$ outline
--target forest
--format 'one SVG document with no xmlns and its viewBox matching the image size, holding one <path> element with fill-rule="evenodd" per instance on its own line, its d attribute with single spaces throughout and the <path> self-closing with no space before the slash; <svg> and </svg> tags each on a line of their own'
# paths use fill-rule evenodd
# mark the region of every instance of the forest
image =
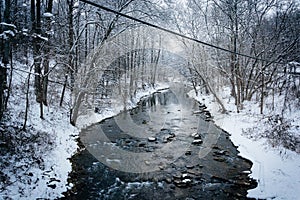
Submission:
<svg viewBox="0 0 300 200">
<path fill-rule="evenodd" d="M 11 172 L 17 177 L 26 172 L 26 165 L 17 169 L 12 166 L 14 162 L 21 163 L 24 156 L 35 165 L 43 166 L 43 152 L 50 151 L 58 144 L 53 133 L 64 127 L 64 131 L 69 129 L 78 134 L 81 128 L 88 126 L 86 120 L 90 114 L 103 114 L 108 107 L 120 106 L 125 110 L 130 107 L 139 93 L 150 90 L 161 84 L 169 85 L 179 79 L 190 85 L 196 96 L 211 96 L 220 115 L 241 114 L 253 109 L 261 118 L 264 128 L 252 126 L 242 132 L 251 138 L 264 138 L 273 147 L 278 147 L 294 152 L 299 156 L 300 150 L 299 119 L 300 93 L 300 5 L 298 0 L 121 0 L 89 1 L 85 0 L 0 0 L 0 146 L 1 152 L 0 193 L 9 197 L 10 193 L 5 193 L 7 186 L 19 181 L 25 184 L 28 179 L 9 178 Z M 6 158 L 19 154 L 12 163 L 5 163 Z M 41 150 L 33 144 L 46 141 L 46 145 Z M 23 154 L 26 148 L 41 152 L 41 156 L 33 152 Z M 227 88 L 229 96 L 223 97 Z M 62 125 L 52 125 L 59 120 Z M 70 149 L 71 156 L 77 148 Z M 249 108 L 250 101 L 255 106 Z M 234 107 L 228 106 L 231 101 Z"/>
<path fill-rule="evenodd" d="M 116 1 L 104 3 L 108 7 L 134 17 L 144 19 L 159 25 L 168 24 L 167 28 L 231 51 L 231 53 L 199 44 L 183 41 L 185 53 L 189 55 L 190 69 L 195 78 L 201 80 L 210 92 L 214 91 L 217 84 L 209 78 L 215 69 L 219 76 L 230 84 L 237 109 L 242 109 L 243 101 L 259 98 L 261 102 L 261 112 L 263 112 L 263 97 L 275 89 L 281 92 L 285 88 L 297 90 L 298 84 L 292 81 L 277 81 L 284 78 L 285 73 L 294 73 L 299 59 L 299 41 L 298 37 L 299 29 L 299 12 L 296 2 L 280 1 L 188 1 L 186 7 L 183 11 L 176 2 L 168 1 L 164 2 L 136 1 Z M 27 84 L 34 84 L 36 102 L 40 104 L 40 117 L 43 118 L 43 107 L 48 106 L 49 98 L 49 84 L 61 89 L 60 93 L 56 91 L 60 98 L 60 106 L 63 104 L 66 90 L 74 91 L 76 76 L 81 76 L 81 70 L 85 67 L 89 54 L 108 40 L 129 29 L 131 43 L 127 45 L 149 48 L 160 40 L 157 35 L 146 34 L 137 28 L 143 25 L 85 4 L 74 1 L 23 1 L 11 1 L 2 1 L 1 8 L 1 50 L 2 54 L 1 75 L 1 118 L 6 107 L 11 92 L 11 82 L 14 70 L 19 70 L 13 64 L 12 60 L 17 60 L 28 65 L 27 71 L 35 78 Z M 128 62 L 139 56 L 134 62 L 143 60 L 143 52 L 133 52 L 127 56 Z M 149 74 L 142 69 L 139 77 L 130 75 L 132 79 L 148 79 Z M 160 52 L 152 52 L 151 59 L 153 63 L 159 60 Z M 155 77 L 151 77 L 149 83 L 155 81 Z M 130 42 L 124 35 L 123 41 Z M 292 88 L 286 84 L 296 84 Z M 162 37 L 171 37 L 167 34 Z M 297 91 L 293 92 L 298 97 Z M 244 54 L 249 56 L 238 56 Z M 133 82 L 138 80 L 129 80 Z"/>
</svg>

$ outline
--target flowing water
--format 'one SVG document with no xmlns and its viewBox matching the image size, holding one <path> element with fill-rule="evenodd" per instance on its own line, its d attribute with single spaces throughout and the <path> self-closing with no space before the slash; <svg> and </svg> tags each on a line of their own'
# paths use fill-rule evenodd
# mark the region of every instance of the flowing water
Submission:
<svg viewBox="0 0 300 200">
<path fill-rule="evenodd" d="M 230 135 L 216 126 L 213 122 L 209 112 L 205 110 L 205 106 L 187 97 L 186 92 L 190 89 L 180 85 L 176 85 L 168 89 L 154 94 L 141 100 L 137 107 L 131 110 L 125 111 L 116 116 L 104 120 L 81 131 L 79 144 L 80 150 L 71 159 L 73 169 L 69 176 L 69 182 L 73 184 L 72 188 L 65 193 L 65 199 L 174 199 L 246 199 L 247 191 L 257 185 L 249 176 L 252 163 L 238 155 L 237 147 L 234 146 L 229 137 Z"/>
</svg>

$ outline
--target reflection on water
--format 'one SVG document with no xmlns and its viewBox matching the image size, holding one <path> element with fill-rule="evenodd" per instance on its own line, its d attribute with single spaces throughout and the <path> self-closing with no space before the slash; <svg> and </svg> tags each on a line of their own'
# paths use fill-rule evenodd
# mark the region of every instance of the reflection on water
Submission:
<svg viewBox="0 0 300 200">
<path fill-rule="evenodd" d="M 215 126 L 205 114 L 192 114 L 200 109 L 197 102 L 187 97 L 186 93 L 188 89 L 182 86 L 176 86 L 168 90 L 162 91 L 142 100 L 136 108 L 125 112 L 82 130 L 79 143 L 84 148 L 72 157 L 73 170 L 68 180 L 75 186 L 64 194 L 69 199 L 183 199 L 188 197 L 196 199 L 220 199 L 245 198 L 248 189 L 256 187 L 255 182 L 248 177 L 252 163 L 238 156 L 238 151 L 229 139 L 229 135 Z M 203 110 L 197 113 L 208 113 Z"/>
</svg>

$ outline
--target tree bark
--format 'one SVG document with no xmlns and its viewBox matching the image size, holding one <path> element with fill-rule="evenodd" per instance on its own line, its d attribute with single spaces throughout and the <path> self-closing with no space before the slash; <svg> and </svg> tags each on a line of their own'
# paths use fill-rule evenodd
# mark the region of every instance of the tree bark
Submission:
<svg viewBox="0 0 300 200">
<path fill-rule="evenodd" d="M 62 106 L 64 99 L 66 89 L 68 80 L 68 76 L 70 73 L 71 85 L 71 91 L 73 91 L 74 84 L 75 80 L 75 76 L 73 66 L 73 54 L 74 36 L 74 32 L 73 28 L 74 28 L 73 20 L 73 16 L 74 0 L 68 0 L 68 42 L 68 47 L 69 45 L 68 51 L 69 49 L 68 58 L 68 65 L 66 69 L 65 70 L 65 78 L 60 101 L 60 106 Z"/>
<path fill-rule="evenodd" d="M 47 34 L 48 41 L 45 48 L 45 55 L 44 68 L 44 72 L 42 84 L 43 84 L 42 87 L 43 91 L 42 92 L 42 100 L 44 105 L 47 106 L 48 104 L 48 100 L 47 102 L 48 96 L 48 84 L 49 74 L 50 56 L 50 44 L 51 46 L 50 39 L 51 35 L 50 33 Z M 48 1 L 47 10 L 45 10 L 49 13 L 52 13 L 53 1 L 54 0 L 50 0 Z M 48 32 L 52 31 L 51 30 L 51 17 L 47 17 L 46 21 L 46 25 Z"/>
<path fill-rule="evenodd" d="M 2 54 L 2 63 L 1 62 L 0 65 L 0 120 L 2 119 L 3 113 L 5 109 L 5 104 L 6 99 L 5 95 L 5 91 L 7 88 L 7 65 L 9 64 L 9 60 L 11 51 L 11 47 L 10 40 L 9 38 L 7 39 L 2 39 L 1 42 L 1 52 L 3 52 Z M 11 22 L 10 18 L 11 2 L 10 0 L 5 0 L 4 21 L 5 22 L 8 24 L 12 23 Z M 8 30 L 8 27 L 5 27 L 4 30 Z M 4 66 L 2 66 L 2 64 L 3 62 Z"/>
</svg>

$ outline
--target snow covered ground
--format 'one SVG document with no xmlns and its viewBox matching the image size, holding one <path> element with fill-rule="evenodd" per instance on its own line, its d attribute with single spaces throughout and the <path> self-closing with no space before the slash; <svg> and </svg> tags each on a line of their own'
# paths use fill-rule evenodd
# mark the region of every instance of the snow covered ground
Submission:
<svg viewBox="0 0 300 200">
<path fill-rule="evenodd" d="M 255 127 L 257 131 L 264 130 L 263 115 L 259 115 L 259 104 L 252 102 L 248 102 L 244 105 L 244 109 L 238 114 L 234 105 L 234 100 L 229 95 L 230 91 L 227 88 L 222 95 L 223 100 L 227 110 L 229 111 L 228 114 L 222 114 L 218 112 L 219 107 L 211 96 L 196 96 L 193 90 L 188 94 L 206 105 L 213 116 L 215 123 L 223 129 L 231 134 L 231 139 L 236 146 L 237 146 L 241 156 L 251 160 L 253 163 L 251 176 L 258 181 L 258 187 L 248 191 L 248 197 L 267 199 L 278 199 L 295 200 L 300 199 L 300 155 L 293 151 L 288 150 L 282 147 L 271 147 L 266 139 L 260 138 L 255 140 L 252 138 L 250 139 L 248 134 L 245 134 L 246 129 Z M 291 112 L 288 117 L 293 118 L 294 127 L 300 126 L 300 111 L 296 109 Z M 275 106 L 276 105 L 278 109 L 281 102 L 282 102 L 280 98 L 276 98 Z M 266 110 L 266 114 L 274 114 L 278 113 L 278 110 L 274 111 Z M 300 130 L 296 129 L 294 133 L 300 135 Z"/>
<path fill-rule="evenodd" d="M 78 118 L 77 128 L 69 125 L 68 113 L 69 109 L 66 107 L 59 107 L 56 99 L 55 93 L 49 98 L 53 100 L 49 107 L 45 107 L 45 120 L 39 119 L 39 106 L 34 101 L 33 95 L 34 91 L 31 88 L 31 105 L 29 111 L 28 132 L 19 131 L 17 127 L 23 123 L 24 116 L 25 94 L 26 73 L 15 72 L 13 83 L 13 92 L 9 102 L 10 114 L 10 120 L 6 124 L 11 130 L 8 134 L 15 133 L 17 138 L 29 138 L 19 148 L 14 150 L 15 154 L 8 154 L 0 158 L 1 175 L 9 178 L 0 181 L 0 199 L 28 199 L 47 198 L 54 199 L 62 196 L 62 192 L 66 191 L 68 187 L 72 187 L 67 183 L 68 174 L 71 170 L 71 164 L 68 159 L 75 153 L 78 147 L 76 141 L 80 129 L 86 126 L 117 114 L 124 109 L 124 105 L 118 101 L 112 101 L 111 107 L 98 114 L 91 111 L 85 115 Z M 256 198 L 283 199 L 299 199 L 300 193 L 300 155 L 292 151 L 284 149 L 283 147 L 271 147 L 266 139 L 257 138 L 256 141 L 244 132 L 248 128 L 259 127 L 255 130 L 264 130 L 263 116 L 258 114 L 259 109 L 258 105 L 252 102 L 248 102 L 240 113 L 236 113 L 233 100 L 229 100 L 229 90 L 225 90 L 222 97 L 227 109 L 230 111 L 229 114 L 220 114 L 216 103 L 211 96 L 198 96 L 197 98 L 192 90 L 189 95 L 206 104 L 208 108 L 214 117 L 215 123 L 231 134 L 231 138 L 234 144 L 238 146 L 241 156 L 249 159 L 253 162 L 252 173 L 253 178 L 258 179 L 258 187 L 249 191 L 248 196 Z M 134 107 L 141 98 L 154 92 L 169 87 L 165 84 L 159 84 L 154 88 L 148 88 L 145 90 L 138 91 L 137 96 L 126 104 L 127 109 Z M 300 126 L 300 111 L 294 110 L 290 113 L 289 117 L 294 119 L 294 127 Z M 299 134 L 299 129 L 294 129 L 295 133 Z M 281 99 L 278 97 L 277 102 L 279 105 Z M 24 66 L 18 66 L 18 68 L 24 68 Z"/>
<path fill-rule="evenodd" d="M 27 73 L 15 71 L 12 87 L 13 93 L 9 100 L 9 116 L 6 117 L 10 119 L 3 124 L 9 131 L 5 132 L 5 135 L 13 134 L 14 141 L 18 149 L 11 147 L 11 152 L 1 154 L 0 157 L 0 200 L 5 199 L 54 199 L 64 196 L 61 194 L 73 185 L 68 183 L 68 174 L 72 169 L 69 159 L 76 151 L 78 147 L 76 139 L 78 137 L 80 128 L 100 121 L 104 119 L 115 115 L 124 109 L 124 106 L 117 101 L 113 102 L 110 108 L 105 109 L 101 114 L 91 112 L 79 117 L 77 127 L 73 127 L 69 122 L 69 107 L 58 107 L 60 88 L 49 86 L 53 89 L 58 91 L 50 91 L 51 95 L 49 95 L 50 106 L 44 108 L 44 120 L 40 119 L 39 114 L 39 106 L 35 101 L 34 92 L 32 87 L 30 87 L 30 106 L 28 116 L 27 128 L 25 132 L 20 130 L 24 121 L 25 100 L 26 82 L 28 75 Z M 138 91 L 136 97 L 127 103 L 126 107 L 129 109 L 137 105 L 137 104 L 142 97 L 169 86 L 163 84 L 159 84 L 154 87 L 150 87 L 145 90 Z M 15 63 L 18 69 L 27 70 L 26 66 L 19 63 Z M 5 143 L 0 140 L 2 146 L 7 144 Z M 0 129 L 1 132 L 5 130 Z"/>
<path fill-rule="evenodd" d="M 50 106 L 44 108 L 44 120 L 40 119 L 39 114 L 39 106 L 35 101 L 34 92 L 32 87 L 30 87 L 30 104 L 26 131 L 21 130 L 24 120 L 26 100 L 25 102 L 26 85 L 28 74 L 20 71 L 14 71 L 12 86 L 12 92 L 8 106 L 9 110 L 7 114 L 6 119 L 2 125 L 6 127 L 5 136 L 11 140 L 4 139 L 3 145 L 8 145 L 10 150 L 5 154 L 1 152 L 0 163 L 0 168 L 2 181 L 0 183 L 0 199 L 52 199 L 62 196 L 62 192 L 66 191 L 68 174 L 71 169 L 71 164 L 68 159 L 73 155 L 77 148 L 76 138 L 79 132 L 78 129 L 69 124 L 68 115 L 68 109 L 65 107 L 59 107 L 57 101 L 50 102 Z M 19 63 L 14 63 L 17 69 L 27 70 L 26 66 Z M 49 95 L 49 101 L 54 100 L 55 96 Z M 32 74 L 31 78 L 35 78 Z"/>
</svg>

